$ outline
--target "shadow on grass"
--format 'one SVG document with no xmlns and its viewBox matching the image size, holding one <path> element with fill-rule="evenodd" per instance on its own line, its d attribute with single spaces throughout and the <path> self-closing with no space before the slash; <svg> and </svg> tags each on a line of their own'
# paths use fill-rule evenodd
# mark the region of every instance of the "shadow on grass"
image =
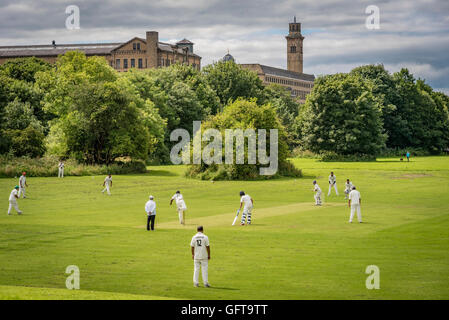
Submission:
<svg viewBox="0 0 449 320">
<path fill-rule="evenodd" d="M 223 290 L 238 291 L 239 289 L 234 288 L 222 287 L 210 286 L 212 287 L 208 288 L 208 290 L 212 290 L 214 289 L 219 290 Z"/>
<path fill-rule="evenodd" d="M 153 170 L 149 169 L 146 175 L 151 176 L 179 176 L 179 175 L 173 172 L 166 170 Z"/>
</svg>

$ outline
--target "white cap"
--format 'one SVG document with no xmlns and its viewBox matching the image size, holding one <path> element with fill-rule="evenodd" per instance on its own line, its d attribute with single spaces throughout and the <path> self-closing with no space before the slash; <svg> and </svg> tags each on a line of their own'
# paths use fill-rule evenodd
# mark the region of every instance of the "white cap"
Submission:
<svg viewBox="0 0 449 320">
<path fill-rule="evenodd" d="M 150 200 L 153 200 L 154 198 L 151 194 L 149 197 Z"/>
</svg>

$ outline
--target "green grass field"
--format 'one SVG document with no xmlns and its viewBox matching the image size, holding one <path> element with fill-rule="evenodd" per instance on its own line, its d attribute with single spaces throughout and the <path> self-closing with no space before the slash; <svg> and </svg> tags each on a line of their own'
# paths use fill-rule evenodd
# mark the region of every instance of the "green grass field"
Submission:
<svg viewBox="0 0 449 320">
<path fill-rule="evenodd" d="M 103 177 L 29 178 L 28 199 L 18 201 L 24 215 L 6 216 L 9 193 L 18 181 L 14 179 L 0 179 L 1 210 L 0 219 L 0 299 L 449 299 L 449 157 L 422 157 L 403 164 L 396 159 L 383 159 L 370 163 L 324 163 L 309 159 L 295 159 L 293 163 L 303 170 L 304 178 L 249 182 L 214 182 L 183 178 L 184 166 L 151 167 L 147 175 L 113 176 L 112 196 L 101 195 Z M 212 258 L 209 265 L 209 278 L 212 288 L 193 288 L 192 283 L 193 263 L 191 259 L 189 244 L 198 224 L 203 224 L 211 242 Z M 362 213 L 365 224 L 348 223 L 349 210 L 342 194 L 344 181 L 348 176 L 362 193 Z M 231 226 L 239 201 L 239 190 L 244 190 L 255 199 L 252 227 Z M 325 197 L 324 207 L 314 207 L 311 181 L 316 178 L 327 195 L 327 176 L 332 169 L 338 178 L 340 196 Z M 182 191 L 188 207 L 186 227 L 178 225 L 176 209 L 169 206 L 169 198 L 178 189 Z M 143 209 L 150 193 L 154 195 L 158 206 L 155 232 L 146 232 L 146 217 Z M 80 269 L 81 291 L 65 289 L 67 265 L 77 265 Z M 369 264 L 380 267 L 380 290 L 367 290 L 365 269 Z"/>
</svg>

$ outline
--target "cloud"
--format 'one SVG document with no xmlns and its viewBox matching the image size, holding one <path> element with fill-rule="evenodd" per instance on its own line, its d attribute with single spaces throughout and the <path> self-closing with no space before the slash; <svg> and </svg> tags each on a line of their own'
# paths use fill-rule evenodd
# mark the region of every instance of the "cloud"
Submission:
<svg viewBox="0 0 449 320">
<path fill-rule="evenodd" d="M 301 23 L 304 36 L 304 69 L 306 73 L 323 74 L 348 71 L 359 64 L 382 63 L 392 72 L 401 67 L 407 67 L 418 77 L 425 78 L 429 84 L 442 90 L 449 88 L 449 77 L 446 76 L 449 64 L 449 1 L 443 0 L 362 0 L 352 1 L 322 0 L 318 1 L 284 0 L 275 1 L 269 0 L 130 0 L 126 1 L 116 0 L 0 0 L 0 45 L 50 43 L 55 40 L 59 43 L 92 42 L 117 42 L 126 41 L 135 36 L 144 37 L 146 30 L 158 30 L 162 41 L 174 41 L 187 38 L 195 43 L 195 51 L 203 57 L 203 66 L 221 58 L 229 50 L 239 63 L 259 63 L 286 68 L 286 45 L 284 37 L 294 14 Z M 81 17 L 81 30 L 70 31 L 65 29 L 65 7 L 74 4 L 79 5 Z M 368 30 L 365 26 L 366 17 L 365 10 L 368 5 L 377 5 L 380 11 L 380 30 Z"/>
</svg>

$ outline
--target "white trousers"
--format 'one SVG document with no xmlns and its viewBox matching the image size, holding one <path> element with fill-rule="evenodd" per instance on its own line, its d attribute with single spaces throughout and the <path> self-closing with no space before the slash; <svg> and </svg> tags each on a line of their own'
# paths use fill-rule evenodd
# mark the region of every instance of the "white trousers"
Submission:
<svg viewBox="0 0 449 320">
<path fill-rule="evenodd" d="M 351 204 L 351 210 L 349 222 L 352 222 L 355 212 L 356 210 L 357 212 L 357 217 L 359 222 L 362 222 L 361 209 L 361 208 L 360 204 Z"/>
<path fill-rule="evenodd" d="M 11 214 L 12 209 L 14 206 L 14 208 L 18 214 L 20 214 L 23 212 L 19 209 L 17 201 L 11 200 L 10 199 L 9 204 L 8 215 Z"/>
<path fill-rule="evenodd" d="M 25 187 L 19 187 L 18 197 L 20 198 L 21 194 L 23 195 L 23 198 L 26 198 L 25 189 Z"/>
<path fill-rule="evenodd" d="M 106 190 L 109 196 L 110 194 L 111 196 L 110 190 L 110 186 L 107 184 L 106 184 L 104 189 L 102 191 L 103 194 Z"/>
<path fill-rule="evenodd" d="M 334 187 L 337 197 L 339 194 L 337 188 L 337 184 L 335 183 L 333 187 Z M 330 183 L 329 186 L 328 196 L 330 196 L 331 192 L 332 186 Z"/>
<path fill-rule="evenodd" d="M 183 208 L 179 208 L 177 209 L 178 213 L 179 219 L 180 224 L 185 224 L 185 210 Z"/>
<path fill-rule="evenodd" d="M 58 178 L 63 178 L 64 176 L 64 168 L 59 168 L 58 173 Z"/>
<path fill-rule="evenodd" d="M 321 205 L 322 203 L 321 196 L 321 192 L 316 192 L 314 196 L 316 205 Z"/>
<path fill-rule="evenodd" d="M 203 259 L 199 260 L 194 260 L 194 267 L 193 282 L 195 285 L 199 283 L 199 275 L 200 269 L 201 267 L 203 283 L 206 284 L 204 285 L 208 284 L 208 259 Z"/>
</svg>

